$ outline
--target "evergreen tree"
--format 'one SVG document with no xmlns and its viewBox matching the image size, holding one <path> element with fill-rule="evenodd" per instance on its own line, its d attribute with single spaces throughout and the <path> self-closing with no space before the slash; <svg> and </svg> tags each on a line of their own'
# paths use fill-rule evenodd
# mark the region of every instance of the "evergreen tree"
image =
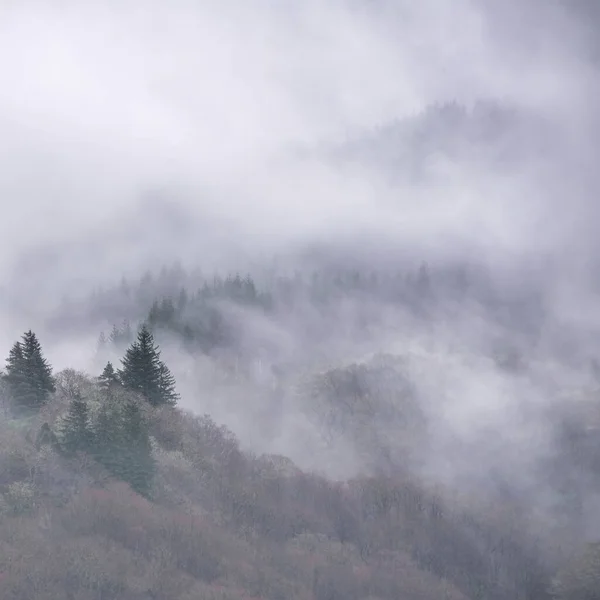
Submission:
<svg viewBox="0 0 600 600">
<path fill-rule="evenodd" d="M 148 427 L 147 423 L 143 416 L 139 405 L 131 399 L 125 405 L 123 413 L 123 432 L 124 446 L 122 450 L 122 462 L 120 466 L 121 477 L 129 483 L 134 490 L 143 495 L 148 495 L 151 490 L 155 469 L 155 461 L 153 456 Z"/>
<path fill-rule="evenodd" d="M 21 341 L 14 344 L 9 354 L 7 361 L 6 373 L 4 378 L 9 387 L 9 391 L 16 405 L 23 410 L 33 410 L 38 409 L 47 402 L 49 395 L 55 391 L 54 380 L 51 367 L 43 355 L 41 346 L 35 334 L 30 330 L 23 335 Z"/>
<path fill-rule="evenodd" d="M 107 391 L 116 386 L 120 384 L 118 376 L 111 362 L 108 361 L 101 374 L 98 379 L 102 389 Z"/>
<path fill-rule="evenodd" d="M 159 368 L 159 393 L 161 398 L 161 402 L 168 405 L 175 406 L 179 398 L 179 395 L 176 391 L 176 383 L 174 377 L 166 365 L 161 361 Z"/>
<path fill-rule="evenodd" d="M 19 405 L 28 406 L 34 404 L 33 396 L 27 373 L 27 368 L 23 354 L 23 349 L 20 342 L 15 342 L 9 353 L 9 356 L 6 362 L 6 371 L 2 378 L 7 385 L 10 395 Z"/>
<path fill-rule="evenodd" d="M 29 375 L 33 383 L 41 404 L 47 400 L 47 396 L 55 391 L 54 379 L 52 373 L 52 369 L 48 361 L 44 358 L 40 344 L 35 334 L 30 330 L 23 335 L 22 342 L 23 356 L 28 367 L 29 371 Z"/>
<path fill-rule="evenodd" d="M 92 454 L 97 461 L 116 477 L 122 478 L 125 471 L 123 467 L 124 457 L 123 452 L 124 442 L 122 416 L 116 405 L 109 401 L 103 403 L 96 417 L 93 429 L 93 435 Z"/>
<path fill-rule="evenodd" d="M 126 319 L 122 323 L 120 328 L 115 325 L 113 325 L 111 332 L 109 336 L 109 342 L 114 346 L 118 348 L 124 347 L 125 345 L 130 344 L 133 338 L 133 335 L 130 324 Z"/>
<path fill-rule="evenodd" d="M 86 402 L 80 395 L 76 395 L 71 401 L 66 415 L 62 424 L 60 445 L 67 453 L 72 454 L 79 451 L 89 451 L 92 447 L 92 432 L 90 422 L 88 406 Z"/>
<path fill-rule="evenodd" d="M 122 368 L 120 372 L 120 379 L 126 388 L 141 393 L 152 404 L 159 404 L 160 362 L 160 353 L 148 328 L 144 325 L 140 330 L 137 339 L 127 350 L 122 362 Z"/>
<path fill-rule="evenodd" d="M 163 298 L 161 302 L 154 301 L 150 309 L 147 320 L 147 326 L 152 330 L 158 327 L 168 327 L 174 324 L 177 311 L 173 302 L 170 298 Z"/>
<path fill-rule="evenodd" d="M 127 350 L 122 362 L 122 368 L 119 373 L 120 379 L 125 388 L 141 393 L 154 407 L 165 403 L 174 404 L 177 398 L 174 389 L 174 379 L 165 365 L 160 359 L 160 352 L 149 329 L 145 325 L 140 328 L 137 339 Z"/>
</svg>

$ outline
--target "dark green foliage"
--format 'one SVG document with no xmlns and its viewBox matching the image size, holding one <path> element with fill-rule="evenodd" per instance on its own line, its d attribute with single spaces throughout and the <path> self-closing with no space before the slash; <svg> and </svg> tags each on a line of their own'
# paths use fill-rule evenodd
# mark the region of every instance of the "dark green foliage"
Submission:
<svg viewBox="0 0 600 600">
<path fill-rule="evenodd" d="M 147 495 L 151 492 L 152 482 L 156 468 L 150 441 L 148 425 L 142 414 L 139 406 L 134 401 L 130 401 L 125 404 L 123 411 L 122 424 L 123 445 L 121 449 L 122 453 L 119 469 L 121 478 L 128 482 L 134 490 L 143 495 Z"/>
<path fill-rule="evenodd" d="M 113 402 L 106 400 L 102 405 L 96 416 L 93 427 L 93 441 L 91 453 L 96 460 L 115 476 L 121 477 L 123 473 L 122 463 L 124 459 L 122 452 L 124 441 L 121 412 Z"/>
<path fill-rule="evenodd" d="M 14 344 L 9 353 L 4 379 L 17 409 L 23 411 L 30 411 L 38 409 L 47 402 L 50 394 L 55 391 L 54 380 L 51 367 L 43 355 L 41 346 L 35 334 L 30 330 L 23 335 L 21 341 Z"/>
<path fill-rule="evenodd" d="M 150 495 L 155 469 L 155 462 L 153 457 L 149 434 L 149 426 L 142 413 L 140 406 L 130 398 L 123 403 L 118 401 L 113 397 L 108 397 L 103 403 L 94 419 L 89 453 L 115 477 L 129 483 L 134 490 L 144 495 Z"/>
<path fill-rule="evenodd" d="M 175 319 L 176 313 L 176 309 L 171 298 L 164 298 L 161 302 L 155 301 L 150 310 L 147 321 L 150 328 L 153 328 L 168 325 Z"/>
<path fill-rule="evenodd" d="M 73 454 L 77 452 L 86 452 L 92 450 L 92 443 L 93 439 L 88 406 L 87 403 L 81 396 L 77 395 L 71 401 L 66 415 L 64 418 L 61 431 L 60 447 L 68 454 Z"/>
<path fill-rule="evenodd" d="M 189 350 L 198 349 L 208 352 L 216 348 L 228 347 L 235 343 L 236 329 L 223 314 L 221 303 L 230 303 L 266 311 L 272 304 L 269 294 L 259 293 L 254 281 L 249 275 L 244 278 L 237 274 L 224 278 L 215 276 L 210 284 L 205 281 L 196 294 L 189 294 L 185 288 L 180 288 L 178 295 L 164 297 L 152 303 L 146 318 L 147 325 L 153 332 L 168 331 L 179 335 L 185 348 Z"/>
<path fill-rule="evenodd" d="M 98 378 L 100 386 L 103 390 L 109 390 L 116 386 L 120 384 L 118 376 L 111 362 L 109 361 L 104 368 L 102 373 Z"/>
<path fill-rule="evenodd" d="M 148 327 L 143 325 L 138 334 L 137 340 L 128 348 L 122 362 L 122 368 L 119 373 L 120 379 L 125 388 L 141 393 L 154 407 L 165 404 L 175 404 L 177 399 L 174 379 L 167 367 L 160 359 L 160 352 Z"/>
<path fill-rule="evenodd" d="M 124 387 L 138 392 L 147 398 L 151 403 L 155 402 L 158 389 L 160 362 L 159 352 L 152 335 L 147 327 L 143 326 L 140 330 L 136 341 L 128 348 L 122 361 L 122 368 L 119 374 Z"/>
<path fill-rule="evenodd" d="M 62 425 L 59 443 L 60 449 L 68 455 L 78 452 L 86 452 L 106 468 L 112 475 L 129 483 L 136 492 L 149 496 L 155 471 L 155 466 L 149 434 L 149 428 L 140 407 L 134 400 L 130 399 L 121 404 L 117 403 L 113 396 L 108 395 L 92 421 L 86 401 L 78 395 L 72 399 Z"/>
<path fill-rule="evenodd" d="M 159 369 L 159 393 L 163 404 L 167 404 L 175 407 L 180 395 L 176 392 L 176 382 L 174 377 L 166 365 L 161 361 Z"/>
<path fill-rule="evenodd" d="M 8 385 L 8 390 L 12 397 L 18 402 L 25 404 L 29 404 L 31 391 L 28 377 L 27 368 L 23 354 L 23 349 L 20 342 L 16 342 L 11 349 L 7 360 L 6 371 L 3 377 L 4 381 Z"/>
<path fill-rule="evenodd" d="M 51 367 L 47 361 L 43 356 L 41 346 L 35 334 L 30 330 L 23 335 L 22 342 L 22 348 L 24 361 L 28 371 L 28 375 L 33 385 L 36 394 L 36 398 L 40 404 L 46 402 L 49 394 L 55 392 L 55 385 Z"/>
</svg>

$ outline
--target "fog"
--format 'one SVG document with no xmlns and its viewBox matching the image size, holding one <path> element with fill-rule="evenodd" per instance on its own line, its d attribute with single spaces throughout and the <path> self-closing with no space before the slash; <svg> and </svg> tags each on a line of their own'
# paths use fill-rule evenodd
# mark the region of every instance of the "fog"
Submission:
<svg viewBox="0 0 600 600">
<path fill-rule="evenodd" d="M 509 376 L 489 359 L 489 340 L 506 333 L 469 305 L 451 316 L 440 312 L 426 327 L 400 311 L 374 304 L 372 312 L 388 310 L 371 340 L 352 341 L 337 332 L 324 353 L 324 366 L 365 362 L 378 351 L 409 357 L 409 371 L 425 406 L 438 410 L 436 427 L 448 434 L 431 442 L 421 474 L 447 482 L 458 476 L 478 481 L 499 463 L 519 488 L 531 493 L 536 459 L 552 455 L 548 422 L 525 419 L 523 406 L 538 420 L 550 393 L 594 387 L 584 364 L 569 367 L 554 353 L 564 333 L 586 359 L 598 351 L 594 295 L 598 213 L 597 191 L 598 73 L 589 17 L 559 2 L 501 3 L 460 0 L 287 3 L 271 1 L 74 2 L 19 1 L 0 6 L 0 291 L 0 340 L 6 348 L 26 327 L 43 328 L 63 297 L 79 295 L 178 260 L 188 268 L 242 272 L 277 259 L 291 267 L 324 259 L 379 264 L 405 260 L 479 262 L 491 268 L 499 285 L 513 289 L 526 283 L 541 290 L 549 317 L 534 349 L 527 347 L 527 373 Z M 249 448 L 292 455 L 304 467 L 329 469 L 330 474 L 348 477 L 364 466 L 347 438 L 319 456 L 317 432 L 288 389 L 270 439 L 247 424 L 271 407 L 260 386 L 224 386 L 211 380 L 215 367 L 207 357 L 193 359 L 165 346 L 183 393 L 182 405 L 228 423 Z M 518 117 L 489 142 L 499 155 L 468 139 L 454 152 L 425 151 L 421 174 L 392 177 L 379 163 L 380 132 L 423 114 L 428 108 L 452 101 L 472 112 L 481 100 L 509 108 Z M 89 369 L 98 331 L 95 322 L 84 332 L 51 341 L 47 352 L 55 366 Z M 302 348 L 304 325 L 315 316 L 308 313 L 294 321 L 267 323 L 248 313 L 246 322 L 290 355 Z M 443 445 L 453 436 L 478 444 L 478 467 L 466 460 L 473 446 L 454 455 Z M 332 160 L 331 151 L 372 140 L 357 160 Z M 550 502 L 546 488 L 538 488 L 538 505 Z"/>
<path fill-rule="evenodd" d="M 211 233 L 182 237 L 153 231 L 152 248 L 129 248 L 123 239 L 93 248 L 102 258 L 95 267 L 138 264 L 158 249 L 171 256 L 189 253 L 192 247 L 215 255 L 243 235 L 240 254 L 253 250 L 280 251 L 290 245 L 360 232 L 369 237 L 386 237 L 448 252 L 447 245 L 484 246 L 488 252 L 547 250 L 558 241 L 573 243 L 579 219 L 581 189 L 590 177 L 589 133 L 597 78 L 580 40 L 581 23 L 556 6 L 486 8 L 485 3 L 437 1 L 425 3 L 348 2 L 285 4 L 263 1 L 242 6 L 237 2 L 177 2 L 168 5 L 140 3 L 8 2 L 2 5 L 0 84 L 0 110 L 2 146 L 0 193 L 4 199 L 2 264 L 4 273 L 11 273 L 21 255 L 42 244 L 84 244 L 134 223 L 144 195 L 165 189 L 169 201 L 181 203 L 190 217 L 217 224 L 228 232 L 207 247 L 200 241 Z M 509 177 L 451 162 L 443 164 L 445 178 L 436 185 L 390 188 L 367 172 L 341 173 L 316 157 L 300 163 L 289 157 L 294 148 L 311 148 L 356 136 L 396 119 L 413 115 L 435 102 L 457 101 L 467 105 L 489 98 L 538 112 L 560 131 L 562 147 L 553 151 L 548 165 L 529 155 Z M 71 261 L 69 270 L 90 271 Z"/>
</svg>

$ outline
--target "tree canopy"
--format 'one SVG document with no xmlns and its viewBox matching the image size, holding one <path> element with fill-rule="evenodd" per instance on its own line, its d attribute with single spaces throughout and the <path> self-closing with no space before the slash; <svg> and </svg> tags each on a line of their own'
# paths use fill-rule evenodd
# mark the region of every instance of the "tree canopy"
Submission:
<svg viewBox="0 0 600 600">
<path fill-rule="evenodd" d="M 175 389 L 175 379 L 166 365 L 160 358 L 160 351 L 154 340 L 153 336 L 147 326 L 143 325 L 139 330 L 137 338 L 126 351 L 119 374 L 119 378 L 124 387 L 137 392 L 144 396 L 153 406 L 157 406 L 166 404 L 175 405 L 179 397 Z"/>
<path fill-rule="evenodd" d="M 30 330 L 23 334 L 21 341 L 16 341 L 9 353 L 6 363 L 6 371 L 4 375 L 4 379 L 16 408 L 22 410 L 36 410 L 46 403 L 51 393 L 55 392 L 55 384 L 51 366 L 44 357 L 40 343 L 35 333 Z"/>
</svg>

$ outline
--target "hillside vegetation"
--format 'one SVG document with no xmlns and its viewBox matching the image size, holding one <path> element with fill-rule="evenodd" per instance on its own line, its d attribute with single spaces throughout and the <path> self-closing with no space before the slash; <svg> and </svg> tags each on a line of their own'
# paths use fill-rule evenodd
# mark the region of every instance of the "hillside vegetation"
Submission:
<svg viewBox="0 0 600 600">
<path fill-rule="evenodd" d="M 71 454 L 38 438 L 44 423 L 59 431 L 59 420 L 66 412 L 74 394 L 84 394 L 94 406 L 107 400 L 96 382 L 69 371 L 58 374 L 58 390 L 47 407 L 27 420 L 8 419 L 3 422 L 0 466 L 2 494 L 0 590 L 3 598 L 318 598 L 426 598 L 527 597 L 528 586 L 542 585 L 544 575 L 515 542 L 460 513 L 445 507 L 442 499 L 422 489 L 406 477 L 381 476 L 336 483 L 302 472 L 284 457 L 242 454 L 234 435 L 207 417 L 195 417 L 171 407 L 151 408 L 142 399 L 120 396 L 118 400 L 142 403 L 152 436 L 152 454 L 155 462 L 152 488 L 142 496 L 84 451 Z"/>
<path fill-rule="evenodd" d="M 220 360 L 244 346 L 229 337 L 214 339 L 198 317 L 213 314 L 224 331 L 235 331 L 234 301 L 210 302 L 210 287 L 202 289 L 195 310 L 184 290 L 179 299 L 150 302 L 148 317 L 133 326 L 127 322 L 100 339 L 97 358 L 121 350 L 120 364 L 107 361 L 95 377 L 69 368 L 54 375 L 35 333 L 29 331 L 12 347 L 2 379 L 3 418 L 0 424 L 0 597 L 7 600 L 68 598 L 88 600 L 196 599 L 433 600 L 493 600 L 592 599 L 597 579 L 597 551 L 578 542 L 574 528 L 582 498 L 596 487 L 595 449 L 589 415 L 578 409 L 559 418 L 562 443 L 550 469 L 552 490 L 565 489 L 557 514 L 567 515 L 563 550 L 554 525 L 546 531 L 530 519 L 535 507 L 504 479 L 473 497 L 474 488 L 454 488 L 422 475 L 434 431 L 430 404 L 419 401 L 405 357 L 381 354 L 364 361 L 317 369 L 297 356 L 272 364 L 272 375 L 263 388 L 294 398 L 328 445 L 351 439 L 364 467 L 361 474 L 341 481 L 303 470 L 286 456 L 252 453 L 222 424 L 178 407 L 181 394 L 154 338 L 171 327 L 189 353 L 221 351 Z M 229 279 L 229 294 L 245 291 L 236 302 L 253 302 L 276 319 L 281 302 L 257 291 L 251 280 Z M 253 355 L 241 352 L 232 377 L 251 380 Z M 571 478 L 574 469 L 587 478 L 585 487 Z M 498 357 L 498 369 L 520 369 Z M 327 293 L 314 301 L 327 305 Z"/>
</svg>

